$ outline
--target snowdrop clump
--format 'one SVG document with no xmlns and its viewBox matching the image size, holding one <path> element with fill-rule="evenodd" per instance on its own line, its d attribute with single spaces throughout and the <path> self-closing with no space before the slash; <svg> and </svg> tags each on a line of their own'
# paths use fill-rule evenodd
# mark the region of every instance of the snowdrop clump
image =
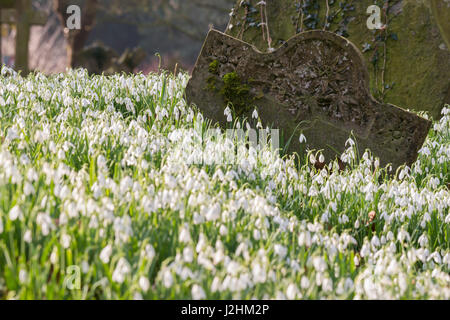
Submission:
<svg viewBox="0 0 450 320">
<path fill-rule="evenodd" d="M 360 160 L 356 156 L 355 142 L 350 139 L 342 159 L 349 167 L 342 172 L 337 162 L 330 163 L 327 170 L 318 170 L 309 164 L 323 159 L 320 154 L 311 152 L 299 162 L 292 156 L 282 157 L 268 146 L 249 148 L 230 139 L 204 141 L 201 145 L 189 144 L 189 138 L 179 132 L 204 132 L 211 127 L 195 108 L 186 104 L 183 97 L 188 75 L 157 74 L 126 76 L 89 76 L 83 69 L 47 77 L 37 73 L 25 78 L 4 67 L 0 83 L 0 298 L 75 299 L 349 299 L 450 299 L 450 215 L 449 210 L 450 106 L 444 108 L 441 121 L 436 122 L 413 168 L 403 167 L 394 175 L 367 151 Z M 236 159 L 232 162 L 194 162 L 188 158 L 205 147 L 221 151 L 225 142 L 236 146 Z M 81 290 L 64 289 L 65 268 L 72 265 L 81 267 Z M 258 114 L 256 110 L 251 121 L 257 121 Z M 193 149 L 186 153 L 186 143 Z M 301 134 L 302 143 L 308 139 Z"/>
</svg>

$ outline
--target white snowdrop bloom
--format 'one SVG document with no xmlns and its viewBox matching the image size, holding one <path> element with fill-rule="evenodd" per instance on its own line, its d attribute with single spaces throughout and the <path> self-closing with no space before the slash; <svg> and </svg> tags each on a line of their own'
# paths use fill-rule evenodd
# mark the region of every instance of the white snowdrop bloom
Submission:
<svg viewBox="0 0 450 320">
<path fill-rule="evenodd" d="M 252 114 L 252 118 L 254 119 L 258 119 L 258 112 L 255 108 Z"/>
<path fill-rule="evenodd" d="M 309 158 L 310 162 L 310 163 L 314 165 L 316 162 L 316 156 L 315 158 L 314 154 L 311 154 Z"/>
<path fill-rule="evenodd" d="M 218 277 L 214 277 L 214 278 L 211 285 L 211 292 L 217 292 L 219 291 L 221 286 L 220 279 Z"/>
<path fill-rule="evenodd" d="M 62 245 L 64 249 L 68 249 L 70 247 L 71 241 L 71 236 L 67 234 L 63 234 L 61 237 L 61 245 Z"/>
<path fill-rule="evenodd" d="M 9 215 L 9 219 L 12 221 L 14 221 L 23 216 L 20 207 L 16 205 L 10 210 Z"/>
<path fill-rule="evenodd" d="M 314 257 L 312 261 L 313 265 L 317 272 L 321 273 L 325 271 L 327 269 L 327 265 L 325 261 L 322 257 Z"/>
<path fill-rule="evenodd" d="M 300 134 L 299 141 L 301 144 L 304 143 L 308 142 L 307 141 L 305 136 L 302 132 L 302 134 Z"/>
<path fill-rule="evenodd" d="M 32 234 L 31 230 L 26 230 L 26 232 L 24 234 L 24 241 L 27 243 L 31 243 L 32 241 Z"/>
<path fill-rule="evenodd" d="M 188 226 L 186 223 L 181 229 L 180 233 L 179 234 L 179 241 L 182 243 L 189 243 L 191 240 L 191 238 Z"/>
<path fill-rule="evenodd" d="M 387 274 L 391 275 L 396 274 L 400 271 L 399 265 L 395 259 L 392 259 L 389 265 L 386 270 Z"/>
<path fill-rule="evenodd" d="M 358 229 L 360 225 L 359 219 L 356 220 L 354 225 L 355 229 Z"/>
<path fill-rule="evenodd" d="M 433 253 L 428 257 L 428 261 L 430 261 L 432 258 L 436 264 L 440 264 L 442 263 L 442 259 L 440 254 L 437 251 Z"/>
<path fill-rule="evenodd" d="M 274 249 L 275 254 L 282 259 L 286 256 L 288 250 L 287 249 L 287 248 L 279 244 L 275 244 Z"/>
<path fill-rule="evenodd" d="M 25 182 L 24 189 L 24 193 L 27 197 L 28 196 L 35 193 L 35 190 L 32 184 L 28 182 Z"/>
<path fill-rule="evenodd" d="M 400 273 L 398 277 L 398 282 L 400 290 L 400 294 L 403 295 L 407 289 L 408 285 L 407 281 L 407 277 L 402 273 Z"/>
<path fill-rule="evenodd" d="M 409 233 L 405 230 L 404 229 L 400 229 L 397 235 L 397 240 L 401 242 L 405 241 L 408 242 L 410 241 L 410 237 Z"/>
<path fill-rule="evenodd" d="M 19 133 L 19 131 L 14 127 L 10 127 L 8 130 L 6 138 L 7 141 L 11 141 L 10 142 L 20 138 Z"/>
<path fill-rule="evenodd" d="M 375 235 L 374 235 L 371 240 L 371 243 L 373 247 L 378 247 L 380 246 L 380 242 L 379 238 Z"/>
<path fill-rule="evenodd" d="M 163 284 L 166 288 L 170 288 L 173 284 L 173 277 L 171 271 L 168 269 L 166 269 L 163 273 Z"/>
<path fill-rule="evenodd" d="M 309 288 L 310 284 L 310 282 L 308 278 L 309 277 L 303 276 L 301 279 L 300 286 L 301 284 L 301 288 L 305 290 Z"/>
<path fill-rule="evenodd" d="M 221 214 L 221 209 L 220 204 L 217 203 L 208 209 L 208 210 L 206 214 L 206 219 L 209 221 L 214 221 L 220 218 Z"/>
<path fill-rule="evenodd" d="M 84 260 L 81 263 L 81 269 L 83 273 L 83 274 L 87 274 L 89 271 L 90 266 L 89 265 L 88 261 Z"/>
<path fill-rule="evenodd" d="M 183 251 L 183 258 L 185 262 L 190 263 L 193 261 L 194 257 L 194 252 L 192 248 L 190 247 L 185 247 Z"/>
<path fill-rule="evenodd" d="M 448 252 L 444 255 L 443 260 L 442 262 L 447 265 L 447 268 L 450 268 L 450 253 Z"/>
<path fill-rule="evenodd" d="M 256 283 L 262 283 L 266 282 L 267 278 L 267 274 L 264 268 L 258 263 L 254 263 L 253 265 L 252 263 L 252 269 L 253 281 Z"/>
<path fill-rule="evenodd" d="M 115 282 L 120 284 L 124 282 L 125 278 L 131 271 L 131 267 L 129 263 L 124 257 L 120 258 L 112 275 L 112 280 Z"/>
<path fill-rule="evenodd" d="M 352 279 L 350 278 L 346 278 L 344 285 L 344 289 L 345 291 L 349 291 L 353 290 L 354 286 L 354 283 Z"/>
<path fill-rule="evenodd" d="M 419 240 L 418 241 L 421 247 L 426 247 L 428 244 L 428 238 L 426 234 L 422 234 L 419 238 Z"/>
<path fill-rule="evenodd" d="M 222 224 L 219 229 L 219 233 L 223 236 L 226 236 L 228 234 L 228 230 L 226 226 Z"/>
<path fill-rule="evenodd" d="M 139 292 L 135 292 L 133 295 L 133 300 L 138 301 L 143 300 L 143 297 L 141 293 Z"/>
<path fill-rule="evenodd" d="M 319 158 L 319 162 L 322 163 L 326 162 L 325 161 L 325 156 L 324 158 L 323 154 L 320 154 Z"/>
<path fill-rule="evenodd" d="M 292 283 L 287 287 L 286 294 L 287 299 L 292 300 L 296 299 L 298 294 L 298 289 L 296 285 Z"/>
<path fill-rule="evenodd" d="M 360 251 L 361 257 L 365 257 L 369 256 L 371 252 L 370 247 L 367 243 L 364 243 L 361 249 L 361 253 Z"/>
<path fill-rule="evenodd" d="M 333 289 L 333 282 L 330 278 L 326 277 L 325 277 L 322 282 L 322 288 L 324 291 L 325 292 L 331 292 Z"/>
<path fill-rule="evenodd" d="M 155 250 L 153 246 L 151 244 L 147 244 L 144 249 L 144 254 L 146 258 L 150 261 L 154 258 L 155 254 Z"/>
<path fill-rule="evenodd" d="M 28 279 L 28 272 L 26 270 L 22 269 L 19 272 L 19 281 L 22 285 L 23 284 L 27 283 Z"/>
<path fill-rule="evenodd" d="M 392 231 L 390 231 L 388 232 L 386 237 L 388 241 L 392 241 L 394 239 L 394 235 Z"/>
<path fill-rule="evenodd" d="M 100 259 L 104 264 L 108 264 L 109 263 L 112 252 L 112 248 L 113 249 L 111 245 L 107 245 L 105 248 L 104 247 L 100 253 Z"/>
<path fill-rule="evenodd" d="M 192 295 L 192 299 L 195 300 L 202 300 L 206 299 L 206 295 L 202 287 L 196 284 L 194 285 L 193 286 L 191 291 Z"/>
<path fill-rule="evenodd" d="M 354 140 L 350 138 L 346 141 L 345 146 L 348 147 L 353 147 L 355 144 Z"/>
<path fill-rule="evenodd" d="M 234 276 L 237 275 L 239 268 L 239 263 L 238 263 L 235 261 L 230 261 L 228 264 L 227 269 L 227 273 L 228 273 Z"/>
<path fill-rule="evenodd" d="M 2 218 L 0 216 L 0 234 L 2 234 L 4 230 L 4 227 Z"/>
<path fill-rule="evenodd" d="M 53 265 L 57 263 L 58 261 L 58 249 L 55 247 L 54 247 L 51 253 L 50 257 L 50 261 Z"/>
<path fill-rule="evenodd" d="M 150 283 L 148 278 L 143 276 L 142 275 L 139 279 L 139 285 L 141 289 L 143 292 L 147 292 L 148 291 L 150 287 Z"/>
<path fill-rule="evenodd" d="M 312 243 L 311 239 L 311 235 L 309 231 L 305 231 L 301 233 L 300 234 L 298 238 L 298 242 L 299 246 L 303 246 L 310 247 Z"/>
</svg>

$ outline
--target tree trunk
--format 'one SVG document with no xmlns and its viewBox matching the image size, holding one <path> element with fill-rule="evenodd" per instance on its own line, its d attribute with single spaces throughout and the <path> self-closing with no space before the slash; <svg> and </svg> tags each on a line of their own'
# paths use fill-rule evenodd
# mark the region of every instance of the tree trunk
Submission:
<svg viewBox="0 0 450 320">
<path fill-rule="evenodd" d="M 84 47 L 91 31 L 94 26 L 98 7 L 98 0 L 86 0 L 82 7 L 81 26 L 81 30 L 69 30 L 67 27 L 67 20 L 70 16 L 67 12 L 67 8 L 74 2 L 70 0 L 54 0 L 54 7 L 63 25 L 65 36 L 68 44 L 67 49 L 68 63 L 70 67 L 74 68 L 78 66 L 77 61 L 77 55 Z"/>
</svg>

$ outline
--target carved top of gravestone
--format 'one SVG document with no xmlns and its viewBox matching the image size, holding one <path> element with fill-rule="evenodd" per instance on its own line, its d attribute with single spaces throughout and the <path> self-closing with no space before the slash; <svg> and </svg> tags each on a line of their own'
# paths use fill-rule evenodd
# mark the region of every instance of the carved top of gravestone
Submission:
<svg viewBox="0 0 450 320">
<path fill-rule="evenodd" d="M 398 0 L 394 1 L 354 0 L 329 1 L 321 0 L 238 0 L 232 12 L 230 22 L 225 33 L 256 46 L 260 51 L 267 52 L 269 47 L 278 48 L 287 40 L 300 32 L 319 29 L 333 32 L 346 37 L 362 51 L 370 72 L 370 86 L 372 94 L 380 100 L 418 111 L 427 111 L 435 118 L 439 118 L 444 103 L 450 103 L 450 51 L 449 44 L 445 45 L 444 37 L 450 38 L 448 9 L 440 10 L 447 7 L 449 0 L 432 0 L 433 5 L 439 6 L 436 17 L 432 14 L 430 1 L 416 0 Z M 368 15 L 367 8 L 375 3 L 379 5 L 381 12 L 381 23 L 387 27 L 380 30 L 369 30 L 367 26 Z"/>
<path fill-rule="evenodd" d="M 301 131 L 307 136 L 307 148 L 319 150 L 324 149 L 324 154 L 329 160 L 345 150 L 345 143 L 353 131 L 358 143 L 359 149 L 363 152 L 367 147 L 379 158 L 383 164 L 392 163 L 395 168 L 405 163 L 410 165 L 417 159 L 417 153 L 427 136 L 431 122 L 392 105 L 379 103 L 372 97 L 368 89 L 369 77 L 365 63 L 361 54 L 351 42 L 330 32 L 320 31 L 311 31 L 302 33 L 292 38 L 283 46 L 272 53 L 262 53 L 249 44 L 215 30 L 211 30 L 203 47 L 186 90 L 187 100 L 200 108 L 206 117 L 219 121 L 224 127 L 227 123 L 223 112 L 227 105 L 231 106 L 237 114 L 250 117 L 253 109 L 257 108 L 264 125 L 282 130 L 285 137 L 293 137 L 289 152 L 305 151 L 305 147 L 300 151 L 299 138 Z"/>
</svg>

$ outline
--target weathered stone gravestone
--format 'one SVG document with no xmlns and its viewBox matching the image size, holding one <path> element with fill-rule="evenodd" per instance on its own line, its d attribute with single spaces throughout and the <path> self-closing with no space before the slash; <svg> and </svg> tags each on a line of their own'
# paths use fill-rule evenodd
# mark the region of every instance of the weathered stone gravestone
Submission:
<svg viewBox="0 0 450 320">
<path fill-rule="evenodd" d="M 239 0 L 232 12 L 230 22 L 225 33 L 256 46 L 261 52 L 267 52 L 269 47 L 277 48 L 294 35 L 304 31 L 317 29 L 330 31 L 346 37 L 362 51 L 369 70 L 371 81 L 370 86 L 372 94 L 379 100 L 417 111 L 428 111 L 435 119 L 440 117 L 440 113 L 445 103 L 450 103 L 450 1 L 446 0 L 377 0 L 342 0 L 338 1 L 328 0 Z M 380 30 L 369 30 L 367 23 L 369 16 L 367 12 L 368 7 L 376 3 L 381 10 L 381 23 L 386 26 Z"/>
<path fill-rule="evenodd" d="M 333 33 L 322 31 L 311 31 L 302 33 L 290 39 L 280 48 L 271 53 L 262 53 L 247 43 L 212 29 L 208 35 L 186 90 L 187 102 L 196 104 L 208 118 L 218 120 L 224 127 L 227 121 L 223 110 L 230 104 L 237 114 L 250 117 L 255 105 L 265 126 L 280 129 L 285 137 L 294 136 L 289 151 L 298 152 L 305 151 L 305 146 L 300 147 L 299 136 L 301 131 L 307 136 L 307 146 L 311 149 L 322 150 L 328 161 L 341 154 L 345 149 L 345 143 L 353 131 L 357 139 L 359 150 L 363 153 L 367 147 L 380 159 L 383 165 L 390 163 L 396 168 L 405 163 L 410 165 L 416 160 L 418 151 L 425 139 L 431 126 L 431 122 L 392 105 L 377 102 L 369 93 L 369 76 L 363 57 L 357 48 L 349 41 Z"/>
<path fill-rule="evenodd" d="M 31 26 L 36 25 L 45 25 L 48 18 L 47 14 L 43 12 L 37 12 L 33 10 L 32 4 L 32 0 L 0 0 L 0 24 L 15 24 L 17 31 L 16 37 L 15 62 L 16 69 L 25 74 L 29 73 L 28 62 L 29 53 L 28 46 Z M 1 32 L 0 34 L 0 44 L 1 42 Z M 1 60 L 1 52 L 0 54 L 0 62 Z"/>
</svg>

